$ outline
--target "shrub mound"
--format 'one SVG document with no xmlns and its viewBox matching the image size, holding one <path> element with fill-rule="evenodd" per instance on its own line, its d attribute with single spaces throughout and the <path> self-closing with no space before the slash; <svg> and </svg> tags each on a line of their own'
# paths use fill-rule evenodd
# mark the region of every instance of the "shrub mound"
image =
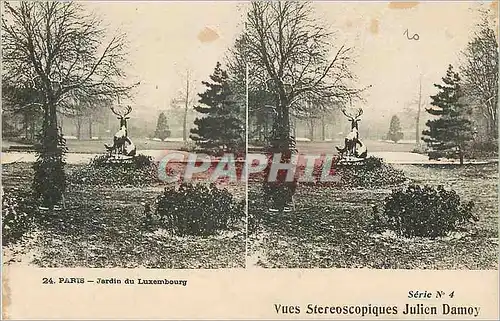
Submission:
<svg viewBox="0 0 500 321">
<path fill-rule="evenodd" d="M 345 187 L 378 187 L 403 184 L 407 179 L 403 171 L 395 169 L 391 164 L 384 163 L 382 159 L 371 156 L 365 159 L 364 163 L 343 164 L 335 163 L 332 167 L 331 171 L 333 171 L 335 176 L 340 176 L 340 181 L 324 182 L 302 183 L 300 184 L 313 185 L 340 186 Z M 322 165 L 317 163 L 314 167 L 313 174 L 316 177 L 321 177 L 322 169 Z M 303 167 L 298 170 L 303 171 Z"/>
<path fill-rule="evenodd" d="M 139 155 L 135 156 L 130 162 L 120 162 L 114 163 L 108 162 L 108 155 L 101 155 L 92 159 L 89 165 L 83 166 L 73 170 L 68 178 L 70 183 L 76 184 L 97 185 L 103 185 L 114 186 L 121 185 L 142 186 L 154 183 L 159 182 L 158 173 L 158 165 L 151 156 Z"/>
<path fill-rule="evenodd" d="M 435 237 L 444 236 L 449 232 L 461 230 L 466 223 L 477 221 L 477 217 L 472 212 L 474 203 L 471 201 L 465 204 L 461 202 L 460 197 L 454 190 L 445 190 L 441 185 L 436 188 L 428 186 L 411 185 L 405 188 L 397 190 L 393 190 L 391 195 L 386 198 L 384 211 L 380 217 L 378 213 L 375 213 L 375 221 L 377 226 L 386 226 L 400 236 L 409 237 L 419 236 L 422 237 Z"/>
<path fill-rule="evenodd" d="M 335 158 L 330 173 L 334 172 L 333 176 L 337 176 L 341 179 L 329 182 L 321 182 L 319 178 L 321 177 L 323 169 L 323 164 L 318 161 L 314 164 L 313 177 L 318 178 L 313 182 L 301 182 L 300 185 L 329 186 L 352 187 L 378 187 L 402 184 L 408 181 L 403 171 L 396 169 L 389 164 L 383 162 L 381 158 L 372 157 L 367 157 L 363 163 L 345 164 L 340 164 Z M 249 181 L 254 182 L 265 182 L 268 170 L 260 173 L 254 173 L 249 176 Z M 299 164 L 296 170 L 296 179 L 305 173 L 305 164 Z"/>
<path fill-rule="evenodd" d="M 31 193 L 12 189 L 5 190 L 2 196 L 2 245 L 7 245 L 16 242 L 34 225 L 37 208 L 34 204 Z"/>
<path fill-rule="evenodd" d="M 94 157 L 90 162 L 90 166 L 95 168 L 104 167 L 122 167 L 132 169 L 141 169 L 150 167 L 154 162 L 152 157 L 140 154 L 133 157 L 130 162 L 109 162 L 110 157 L 107 155 L 102 155 Z"/>
<path fill-rule="evenodd" d="M 355 187 L 380 187 L 400 184 L 404 183 L 407 179 L 403 171 L 396 169 L 392 166 L 390 164 L 384 163 L 382 159 L 371 156 L 367 158 L 363 165 L 343 165 L 336 168 L 336 175 L 341 175 L 341 180 L 339 184 L 342 186 Z"/>
<path fill-rule="evenodd" d="M 158 197 L 156 210 L 155 214 L 159 217 L 160 224 L 167 229 L 171 230 L 177 235 L 199 235 L 203 236 L 212 235 L 222 230 L 229 230 L 240 220 L 245 217 L 244 206 L 244 201 L 237 201 L 227 189 L 218 189 L 214 183 L 209 185 L 184 183 L 177 188 L 173 187 L 165 188 L 163 194 Z"/>
</svg>

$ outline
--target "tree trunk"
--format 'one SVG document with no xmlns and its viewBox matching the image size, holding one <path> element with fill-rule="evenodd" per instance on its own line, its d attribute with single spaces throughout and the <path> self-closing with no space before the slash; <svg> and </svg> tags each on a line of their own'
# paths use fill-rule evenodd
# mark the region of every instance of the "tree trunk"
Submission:
<svg viewBox="0 0 500 321">
<path fill-rule="evenodd" d="M 57 151 L 58 145 L 58 130 L 57 113 L 57 109 L 55 103 L 51 103 L 49 107 L 50 113 L 49 111 L 50 117 L 50 123 L 49 123 L 51 142 L 51 149 L 55 152 Z"/>
<path fill-rule="evenodd" d="M 58 131 L 57 122 L 56 105 L 49 101 L 44 107 L 44 113 L 42 129 L 42 142 L 44 153 L 48 154 L 43 156 L 50 156 L 54 155 L 57 151 L 58 143 Z"/>
<path fill-rule="evenodd" d="M 62 131 L 64 131 L 64 122 L 63 124 L 64 117 L 63 119 L 64 115 L 63 114 L 59 114 L 60 118 L 59 116 L 59 123 Z"/>
<path fill-rule="evenodd" d="M 313 141 L 314 139 L 314 119 L 312 118 L 310 118 L 308 122 L 309 122 L 309 137 L 310 141 Z"/>
<path fill-rule="evenodd" d="M 65 188 L 65 178 L 64 169 L 63 152 L 59 147 L 59 133 L 57 121 L 56 106 L 53 101 L 49 96 L 44 107 L 43 128 L 42 126 L 41 148 L 39 151 L 39 159 L 34 164 L 35 171 L 33 188 L 36 196 L 42 200 L 42 205 L 53 209 L 56 204 L 63 199 L 63 195 Z"/>
<path fill-rule="evenodd" d="M 187 120 L 188 108 L 187 103 L 186 101 L 185 112 L 184 110 L 183 127 L 183 141 L 186 142 L 187 140 Z"/>
<path fill-rule="evenodd" d="M 491 119 L 488 121 L 490 130 L 489 129 L 490 134 L 489 132 L 490 137 L 489 138 L 490 140 L 494 140 L 498 138 L 498 123 L 494 120 L 496 119 Z"/>
<path fill-rule="evenodd" d="M 38 124 L 35 118 L 33 116 L 30 121 L 31 121 L 31 125 L 30 127 L 31 129 L 30 138 L 32 141 L 36 139 L 36 133 L 38 128 L 39 130 Z"/>
<path fill-rule="evenodd" d="M 420 124 L 421 106 L 421 79 L 420 77 L 419 88 L 419 93 L 418 106 L 416 120 L 416 143 L 417 147 L 420 146 Z"/>
<path fill-rule="evenodd" d="M 325 116 L 323 115 L 321 119 L 322 129 L 322 141 L 325 141 L 326 139 L 326 131 Z"/>
<path fill-rule="evenodd" d="M 81 117 L 82 116 L 78 115 L 76 121 L 77 119 L 77 139 L 80 140 L 81 138 Z"/>
<path fill-rule="evenodd" d="M 297 135 L 297 120 L 298 119 L 294 118 L 293 123 L 293 135 L 296 139 Z"/>
<path fill-rule="evenodd" d="M 33 141 L 36 137 L 37 121 L 36 123 L 35 117 L 31 116 L 30 121 L 29 119 L 30 134 L 29 139 Z"/>
<path fill-rule="evenodd" d="M 189 95 L 189 73 L 187 73 L 186 82 L 186 87 L 185 106 L 183 124 L 183 141 L 186 142 L 187 140 L 187 117 L 188 113 Z"/>
<path fill-rule="evenodd" d="M 267 142 L 269 135 L 269 118 L 264 117 L 262 118 L 261 118 L 263 125 L 263 132 L 261 136 L 261 141 L 265 143 L 266 140 Z"/>
<path fill-rule="evenodd" d="M 284 136 L 289 137 L 290 135 L 290 119 L 289 108 L 286 103 L 283 103 L 282 109 L 283 133 Z"/>
<path fill-rule="evenodd" d="M 91 113 L 88 118 L 89 138 L 92 140 L 93 135 L 92 130 L 92 118 Z"/>
<path fill-rule="evenodd" d="M 29 121 L 29 117 L 27 112 L 24 113 L 23 122 L 24 120 L 25 135 L 26 139 L 29 139 L 29 128 L 30 130 Z"/>
</svg>

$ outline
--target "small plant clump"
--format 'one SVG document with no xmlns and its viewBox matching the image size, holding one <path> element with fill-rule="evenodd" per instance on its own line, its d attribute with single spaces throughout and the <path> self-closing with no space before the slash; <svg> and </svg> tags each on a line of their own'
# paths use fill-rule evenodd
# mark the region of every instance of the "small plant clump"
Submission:
<svg viewBox="0 0 500 321">
<path fill-rule="evenodd" d="M 17 242 L 22 236 L 32 228 L 35 221 L 35 217 L 37 212 L 37 208 L 34 204 L 29 192 L 21 191 L 13 189 L 8 189 L 3 192 L 2 199 L 2 245 L 6 245 Z"/>
</svg>

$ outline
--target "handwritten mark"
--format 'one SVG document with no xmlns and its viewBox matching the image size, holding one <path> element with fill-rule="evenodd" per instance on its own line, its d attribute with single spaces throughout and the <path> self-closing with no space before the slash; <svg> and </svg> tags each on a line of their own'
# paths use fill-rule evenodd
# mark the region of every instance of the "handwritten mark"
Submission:
<svg viewBox="0 0 500 321">
<path fill-rule="evenodd" d="M 410 36 L 409 38 L 408 29 L 406 29 L 403 35 L 406 35 L 408 40 L 417 40 L 418 42 L 419 38 L 419 35 L 418 34 L 414 34 L 411 38 Z"/>
</svg>

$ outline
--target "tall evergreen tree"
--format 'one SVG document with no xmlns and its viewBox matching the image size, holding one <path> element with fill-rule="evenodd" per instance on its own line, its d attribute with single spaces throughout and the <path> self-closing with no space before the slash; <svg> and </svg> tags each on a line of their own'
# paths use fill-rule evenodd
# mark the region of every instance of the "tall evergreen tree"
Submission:
<svg viewBox="0 0 500 321">
<path fill-rule="evenodd" d="M 158 118 L 157 123 L 155 134 L 154 136 L 163 140 L 170 136 L 170 132 L 167 119 L 165 113 L 161 112 Z"/>
<path fill-rule="evenodd" d="M 198 94 L 200 98 L 198 103 L 202 104 L 193 108 L 204 116 L 195 119 L 194 123 L 197 127 L 192 129 L 190 137 L 203 151 L 212 153 L 229 152 L 233 152 L 238 151 L 243 148 L 244 140 L 244 123 L 238 118 L 239 109 L 229 85 L 229 78 L 227 72 L 221 68 L 221 64 L 218 61 L 213 73 L 210 77 L 211 82 L 204 81 L 201 83 L 208 88 L 205 92 Z"/>
<path fill-rule="evenodd" d="M 391 140 L 396 143 L 403 138 L 403 134 L 401 130 L 401 127 L 399 118 L 395 115 L 391 118 L 390 127 L 387 135 L 387 139 Z"/>
<path fill-rule="evenodd" d="M 436 152 L 440 152 L 452 157 L 458 156 L 460 160 L 460 164 L 463 164 L 465 144 L 472 139 L 472 132 L 471 123 L 467 118 L 467 107 L 463 102 L 463 93 L 460 84 L 460 78 L 458 73 L 454 72 L 452 65 L 449 65 L 446 75 L 442 80 L 444 84 L 434 84 L 440 90 L 436 95 L 432 96 L 431 108 L 426 108 L 426 111 L 433 116 L 438 116 L 437 119 L 427 121 L 426 125 L 428 129 L 424 130 L 422 140 L 426 142 L 431 149 Z"/>
</svg>

